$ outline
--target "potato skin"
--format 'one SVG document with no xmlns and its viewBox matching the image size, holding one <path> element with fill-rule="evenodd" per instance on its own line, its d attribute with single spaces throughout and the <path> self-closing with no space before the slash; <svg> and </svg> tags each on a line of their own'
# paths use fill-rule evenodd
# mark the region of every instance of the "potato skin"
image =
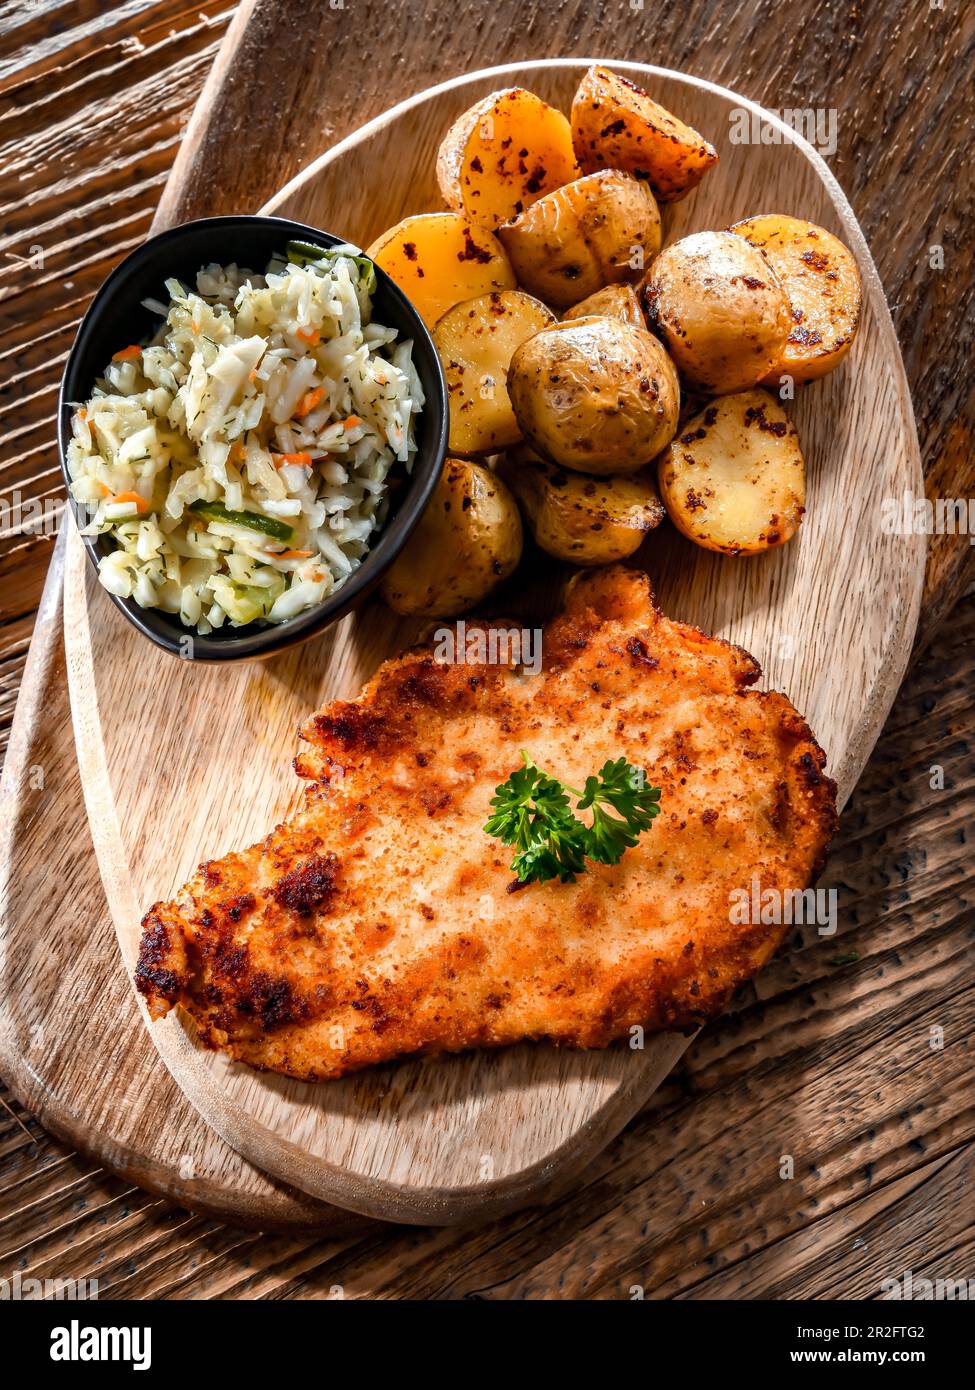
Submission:
<svg viewBox="0 0 975 1390">
<path fill-rule="evenodd" d="M 514 493 L 536 545 L 555 558 L 582 566 L 606 565 L 627 558 L 638 549 L 646 534 L 660 524 L 665 515 L 651 470 L 629 475 L 594 477 L 559 468 L 536 455 L 526 447 L 514 450 L 499 464 L 499 471 Z"/>
<path fill-rule="evenodd" d="M 517 567 L 522 551 L 523 535 L 519 511 L 507 486 L 487 468 L 467 460 L 448 458 L 432 498 L 413 533 L 382 581 L 381 593 L 387 604 L 401 615 L 451 617 L 479 602 Z"/>
<path fill-rule="evenodd" d="M 659 202 L 682 200 L 718 160 L 717 152 L 704 137 L 652 100 L 638 85 L 600 65 L 593 65 L 582 80 L 572 104 L 571 119 L 573 142 L 580 167 L 587 172 L 608 168 L 622 169 L 648 181 Z"/>
<path fill-rule="evenodd" d="M 658 341 L 648 331 L 611 318 L 592 316 L 555 324 L 524 342 L 514 354 L 508 376 L 508 390 L 515 414 L 527 439 L 542 456 L 563 467 L 598 475 L 634 472 L 649 463 L 674 435 L 679 415 L 680 391 L 677 371 Z"/>
<path fill-rule="evenodd" d="M 717 398 L 683 427 L 680 434 L 658 460 L 660 494 L 672 521 L 684 535 L 704 548 L 731 555 L 756 554 L 783 544 L 795 535 L 805 511 L 805 466 L 796 432 L 776 397 L 764 390 L 753 390 Z"/>
<path fill-rule="evenodd" d="M 536 200 L 580 174 L 574 153 L 570 125 L 564 114 L 525 89 L 513 88 L 492 93 L 464 112 L 449 129 L 439 148 L 436 170 L 439 189 L 447 207 L 493 229 L 514 217 Z"/>
<path fill-rule="evenodd" d="M 617 318 L 636 327 L 645 328 L 646 324 L 636 289 L 630 284 L 608 285 L 564 311 L 562 315 L 563 321 L 581 317 L 595 316 Z"/>
<path fill-rule="evenodd" d="M 482 227 L 473 226 L 459 214 L 446 212 L 409 216 L 386 232 L 371 245 L 367 253 L 395 282 L 409 298 L 429 328 L 449 309 L 458 302 L 497 290 L 514 289 L 517 283 L 513 270 L 501 245 L 493 233 Z"/>
<path fill-rule="evenodd" d="M 849 352 L 859 327 L 862 304 L 862 288 L 855 259 L 846 246 L 828 231 L 807 221 L 783 215 L 761 215 L 738 222 L 729 229 L 762 251 L 778 276 L 791 306 L 792 328 L 780 360 L 765 379 L 768 385 L 777 386 L 785 373 L 800 383 L 818 379 L 834 369 Z"/>
<path fill-rule="evenodd" d="M 763 380 L 780 359 L 793 324 L 788 299 L 775 273 L 761 252 L 731 232 L 702 232 L 686 237 L 663 250 L 651 266 L 644 286 L 644 305 L 650 327 L 659 332 L 686 383 L 703 392 L 717 395 L 745 390 Z"/>
<path fill-rule="evenodd" d="M 573 181 L 538 200 L 513 220 L 499 227 L 497 234 L 513 265 L 519 284 L 548 303 L 562 309 L 610 284 L 638 280 L 661 246 L 660 212 L 650 189 L 631 175 L 617 170 L 603 170 Z"/>
<path fill-rule="evenodd" d="M 556 320 L 554 314 L 541 302 L 518 289 L 478 297 L 456 305 L 440 319 L 431 334 L 444 370 L 448 391 L 450 422 L 448 447 L 451 453 L 466 455 L 496 452 L 521 440 L 521 431 L 509 401 L 506 380 L 511 357 L 520 343 Z"/>
</svg>

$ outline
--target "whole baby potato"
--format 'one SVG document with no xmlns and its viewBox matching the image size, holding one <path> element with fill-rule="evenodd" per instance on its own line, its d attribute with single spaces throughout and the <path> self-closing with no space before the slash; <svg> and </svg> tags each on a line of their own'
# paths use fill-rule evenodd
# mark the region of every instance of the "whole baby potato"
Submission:
<svg viewBox="0 0 975 1390">
<path fill-rule="evenodd" d="M 521 430 L 539 454 L 562 467 L 596 475 L 632 473 L 647 465 L 670 441 L 676 431 L 680 406 L 680 389 L 676 369 L 662 346 L 648 331 L 615 318 L 590 316 L 551 325 L 521 344 L 513 355 L 508 375 L 508 393 Z"/>
<path fill-rule="evenodd" d="M 649 325 L 660 333 L 685 382 L 703 393 L 718 394 L 734 393 L 756 385 L 779 363 L 793 324 L 789 300 L 774 270 L 760 250 L 732 232 L 703 232 L 686 237 L 663 250 L 652 265 L 645 281 L 644 299 Z"/>
<path fill-rule="evenodd" d="M 557 467 L 522 447 L 511 452 L 498 467 L 516 497 L 537 546 L 555 558 L 582 566 L 608 565 L 627 558 L 637 550 L 649 532 L 659 525 L 665 516 L 652 470 L 620 476 L 605 475 L 594 477 Z"/>
<path fill-rule="evenodd" d="M 520 285 L 544 302 L 563 309 L 609 284 L 638 281 L 661 245 L 661 220 L 656 201 L 647 184 L 620 170 L 604 169 L 567 184 L 531 204 L 514 219 L 498 228 L 497 235 L 508 255 Z"/>
<path fill-rule="evenodd" d="M 382 582 L 382 596 L 393 611 L 404 615 L 450 617 L 463 612 L 482 599 L 516 568 L 522 552 L 523 534 L 519 510 L 507 486 L 489 469 L 468 460 L 447 458 L 440 479 L 423 516 Z"/>
</svg>

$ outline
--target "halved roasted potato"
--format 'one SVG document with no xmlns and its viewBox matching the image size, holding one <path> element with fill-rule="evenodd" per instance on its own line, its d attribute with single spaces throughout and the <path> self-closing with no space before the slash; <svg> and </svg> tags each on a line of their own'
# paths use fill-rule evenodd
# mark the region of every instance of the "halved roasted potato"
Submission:
<svg viewBox="0 0 975 1390">
<path fill-rule="evenodd" d="M 449 208 L 492 228 L 510 220 L 539 198 L 578 176 L 570 125 L 564 114 L 527 90 L 516 88 L 497 91 L 475 104 L 452 124 L 440 147 L 437 160 L 437 179 L 441 195 Z"/>
<path fill-rule="evenodd" d="M 660 494 L 671 520 L 685 536 L 708 549 L 734 555 L 758 553 L 783 544 L 795 534 L 805 510 L 805 466 L 796 432 L 776 397 L 764 390 L 752 390 L 718 398 L 686 424 L 657 463 Z"/>
<path fill-rule="evenodd" d="M 606 285 L 639 279 L 662 244 L 659 208 L 649 188 L 631 175 L 617 170 L 602 170 L 571 182 L 540 199 L 496 232 L 512 263 L 520 285 L 556 307 L 566 307 Z"/>
<path fill-rule="evenodd" d="M 496 290 L 514 289 L 517 282 L 505 252 L 492 232 L 482 227 L 474 227 L 458 213 L 443 212 L 407 217 L 380 237 L 369 247 L 367 254 L 387 273 L 409 298 L 427 325 L 431 328 L 447 310 L 460 301 Z"/>
<path fill-rule="evenodd" d="M 510 487 L 520 505 L 527 525 L 539 547 L 555 558 L 585 566 L 610 564 L 634 554 L 648 532 L 660 524 L 665 514 L 652 474 L 648 471 L 621 476 L 592 477 L 557 467 L 522 445 L 499 464 L 499 472 Z"/>
<path fill-rule="evenodd" d="M 581 317 L 598 316 L 616 318 L 631 325 L 642 328 L 646 326 L 636 289 L 631 284 L 617 284 L 606 286 L 563 312 L 562 319 L 567 320 Z"/>
<path fill-rule="evenodd" d="M 729 229 L 763 252 L 778 276 L 790 304 L 792 323 L 790 334 L 779 361 L 773 367 L 765 381 L 775 386 L 785 373 L 800 382 L 816 379 L 836 368 L 849 351 L 859 328 L 862 298 L 861 282 L 855 259 L 846 246 L 828 231 L 803 219 L 782 215 L 761 215 L 738 222 Z"/>
<path fill-rule="evenodd" d="M 706 231 L 685 237 L 664 249 L 652 264 L 645 283 L 644 304 L 650 326 L 659 332 L 687 384 L 711 395 L 741 391 L 759 383 L 780 359 L 793 324 L 788 299 L 778 277 L 762 253 L 734 233 Z"/>
<path fill-rule="evenodd" d="M 525 341 L 514 354 L 508 376 L 509 396 L 520 427 L 535 449 L 553 463 L 585 473 L 602 475 L 634 472 L 648 464 L 673 436 L 679 415 L 680 389 L 676 370 L 660 343 L 646 330 L 613 318 L 592 316 L 554 324 Z"/>
<path fill-rule="evenodd" d="M 418 525 L 383 580 L 381 590 L 386 603 L 399 614 L 450 617 L 462 612 L 481 600 L 516 568 L 522 552 L 523 535 L 519 511 L 508 488 L 491 470 L 470 461 L 448 458 L 437 486 Z"/>
<path fill-rule="evenodd" d="M 546 306 L 522 291 L 510 290 L 473 298 L 454 306 L 437 322 L 432 335 L 439 354 L 447 382 L 450 415 L 449 448 L 452 453 L 467 454 L 493 453 L 518 441 L 522 436 L 508 397 L 506 378 L 513 353 L 523 341 L 555 321 L 555 316 Z"/>
<path fill-rule="evenodd" d="M 672 202 L 683 198 L 718 160 L 718 154 L 706 139 L 657 103 L 637 85 L 602 66 L 594 64 L 585 75 L 577 91 L 571 108 L 571 127 L 576 156 L 583 171 L 590 172 L 605 168 L 622 169 L 648 181 L 659 202 Z"/>
</svg>

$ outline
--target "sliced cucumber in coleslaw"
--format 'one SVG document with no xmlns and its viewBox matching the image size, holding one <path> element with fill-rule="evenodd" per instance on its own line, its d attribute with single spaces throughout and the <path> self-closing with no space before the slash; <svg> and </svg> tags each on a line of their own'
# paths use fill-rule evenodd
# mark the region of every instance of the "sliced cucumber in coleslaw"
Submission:
<svg viewBox="0 0 975 1390">
<path fill-rule="evenodd" d="M 206 520 L 238 525 L 264 534 L 277 540 L 285 542 L 290 541 L 294 534 L 293 528 L 278 519 L 247 510 L 230 510 L 223 503 L 216 501 L 210 502 L 201 500 L 191 504 L 189 509 Z"/>
<path fill-rule="evenodd" d="M 347 252 L 341 252 L 336 248 L 327 248 L 297 240 L 288 242 L 286 249 L 288 260 L 295 265 L 313 267 L 323 261 L 340 254 L 353 261 L 359 271 L 362 287 L 370 296 L 375 292 L 377 281 L 374 263 L 365 255 L 352 255 Z"/>
</svg>

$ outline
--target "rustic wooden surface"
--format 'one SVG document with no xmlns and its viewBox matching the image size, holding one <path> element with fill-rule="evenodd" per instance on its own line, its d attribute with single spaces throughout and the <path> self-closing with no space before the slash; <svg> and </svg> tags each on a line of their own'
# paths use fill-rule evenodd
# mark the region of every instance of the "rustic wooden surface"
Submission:
<svg viewBox="0 0 975 1390">
<path fill-rule="evenodd" d="M 972 1169 L 970 877 L 965 839 L 972 806 L 971 604 L 956 613 L 903 695 L 849 812 L 831 875 L 843 888 L 838 954 L 798 949 L 783 956 L 736 1013 L 699 1042 L 680 1073 L 598 1163 L 582 1193 L 472 1236 L 396 1234 L 320 1243 L 231 1233 L 152 1202 L 10 1123 L 0 1140 L 5 1179 L 0 1264 L 38 1274 L 95 1275 L 121 1294 L 326 1296 L 335 1284 L 351 1295 L 625 1296 L 634 1282 L 657 1294 L 872 1296 L 887 1273 L 970 1274 L 973 1234 L 960 1197 Z M 620 7 L 484 6 L 438 13 L 426 30 L 403 19 L 422 7 L 391 3 L 341 15 L 331 38 L 340 52 L 395 52 L 396 65 L 367 71 L 356 108 L 275 113 L 283 123 L 281 176 L 391 101 L 479 59 L 605 50 L 609 10 L 618 9 L 612 52 L 646 57 L 731 84 L 771 106 L 836 106 L 840 123 L 836 171 L 867 231 L 901 331 L 933 493 L 967 495 L 973 396 L 964 367 L 970 354 L 971 246 L 958 235 L 973 201 L 964 132 L 970 129 L 972 16 L 949 2 L 944 11 L 794 5 L 786 28 L 773 6 L 677 5 L 639 14 Z M 59 365 L 84 301 L 115 259 L 144 232 L 188 110 L 227 18 L 226 8 L 159 4 L 67 7 L 41 3 L 0 10 L 6 251 L 35 260 L 5 269 L 5 489 L 58 494 L 50 417 Z M 13 537 L 2 542 L 5 698 L 14 692 L 50 542 Z M 957 538 L 934 545 L 928 590 L 947 608 L 973 552 Z M 779 1181 L 779 1156 L 795 1154 L 796 1178 Z M 945 271 L 931 269 L 927 247 L 945 246 Z M 931 789 L 931 765 L 944 766 L 945 790 Z M 944 1047 L 931 1047 L 931 1026 L 944 1028 Z"/>
<path fill-rule="evenodd" d="M 915 431 L 895 338 L 877 275 L 849 207 L 815 157 L 798 145 L 735 146 L 728 138 L 729 116 L 744 101 L 680 74 L 616 65 L 715 142 L 721 161 L 695 195 L 669 211 L 669 238 L 734 222 L 758 205 L 802 215 L 840 235 L 860 261 L 864 305 L 858 339 L 843 370 L 799 393 L 792 410 L 808 465 L 808 512 L 798 544 L 745 564 L 692 547 L 669 527 L 653 534 L 634 560 L 645 565 L 664 611 L 744 647 L 760 661 L 768 684 L 789 694 L 826 750 L 843 805 L 883 724 L 910 656 L 924 572 L 924 537 L 883 536 L 874 514 L 861 531 L 836 525 L 850 510 L 870 517 L 878 494 L 924 491 Z M 90 832 L 124 961 L 134 971 L 146 905 L 171 898 L 201 860 L 258 840 L 295 809 L 299 785 L 287 773 L 295 751 L 294 731 L 312 707 L 356 696 L 378 664 L 416 640 L 417 624 L 397 622 L 379 600 L 312 643 L 267 663 L 203 669 L 153 649 L 112 611 L 74 529 L 68 539 L 64 586 L 65 647 L 80 778 L 71 811 L 28 792 L 35 855 L 18 854 L 19 910 L 9 915 L 15 943 L 24 909 L 33 928 L 37 887 L 51 870 L 46 831 L 55 825 L 79 843 Z M 315 1196 L 375 1217 L 441 1225 L 494 1217 L 567 1183 L 636 1114 L 688 1044 L 684 1038 L 654 1036 L 642 1050 L 571 1052 L 529 1046 L 436 1061 L 413 1059 L 321 1088 L 265 1077 L 200 1048 L 176 1015 L 150 1027 L 167 1067 L 219 1136 L 261 1169 Z M 498 86 L 520 84 L 567 111 L 587 64 L 578 60 L 560 59 L 468 74 L 410 99 L 315 162 L 268 206 L 366 245 L 404 214 L 440 208 L 434 173 L 438 142 L 459 114 Z M 99 897 L 64 924 L 63 950 L 94 988 L 116 969 L 91 942 L 103 908 Z M 28 1046 L 52 1115 L 76 1115 L 91 1093 L 91 1056 L 75 1047 L 76 1075 L 48 1073 L 43 1059 Z M 147 1163 L 173 1151 L 168 1100 L 161 1098 L 147 1128 Z M 28 763 L 45 762 L 53 738 L 41 705 L 40 752 L 24 729 Z M 226 770 L 235 766 L 246 729 L 249 773 L 228 799 Z M 75 1022 L 55 1023 L 47 1006 L 45 1030 L 52 1053 Z M 326 97 L 331 68 L 304 77 L 306 91 Z M 150 1074 L 130 1076 L 129 1089 L 152 1091 L 158 1063 Z M 234 720 L 213 722 L 216 707 L 238 711 Z M 100 1136 L 91 1128 L 84 1137 L 97 1157 Z M 206 759 L 187 758 L 186 748 L 206 748 Z M 174 825 L 171 807 L 187 808 Z"/>
</svg>

